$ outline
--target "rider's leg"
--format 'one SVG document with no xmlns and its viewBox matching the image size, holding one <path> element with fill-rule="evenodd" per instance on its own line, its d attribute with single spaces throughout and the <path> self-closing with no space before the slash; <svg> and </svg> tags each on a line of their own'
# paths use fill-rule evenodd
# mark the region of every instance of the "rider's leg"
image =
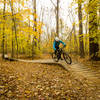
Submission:
<svg viewBox="0 0 100 100">
<path fill-rule="evenodd" d="M 56 47 L 56 49 L 55 53 L 56 55 L 58 51 L 59 55 L 59 59 L 63 60 L 61 57 L 61 50 L 60 52 L 59 47 Z"/>
<path fill-rule="evenodd" d="M 59 51 L 59 59 L 63 60 L 63 58 L 61 56 L 61 51 Z"/>
<path fill-rule="evenodd" d="M 53 51 L 55 52 L 55 56 L 56 55 L 57 51 L 58 50 Z"/>
<path fill-rule="evenodd" d="M 56 56 L 58 49 L 59 51 L 59 47 L 56 47 L 55 54 Z"/>
<path fill-rule="evenodd" d="M 61 53 L 59 49 L 59 47 L 57 47 L 57 51 L 59 55 L 58 56 L 59 59 L 61 59 Z"/>
<path fill-rule="evenodd" d="M 59 60 L 61 57 L 61 53 L 59 49 Z"/>
</svg>

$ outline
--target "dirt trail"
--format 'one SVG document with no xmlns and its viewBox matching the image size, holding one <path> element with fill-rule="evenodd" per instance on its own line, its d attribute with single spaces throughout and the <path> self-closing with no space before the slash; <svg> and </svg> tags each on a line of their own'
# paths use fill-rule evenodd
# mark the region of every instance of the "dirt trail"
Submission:
<svg viewBox="0 0 100 100">
<path fill-rule="evenodd" d="M 19 58 L 19 61 L 30 62 L 36 63 L 47 64 L 57 64 L 64 68 L 64 69 L 68 71 L 77 79 L 82 78 L 80 77 L 87 79 L 88 80 L 90 81 L 88 81 L 91 86 L 95 86 L 94 85 L 98 88 L 98 92 L 97 90 L 98 94 L 100 94 L 100 70 L 96 71 L 98 70 L 93 70 L 90 68 L 82 64 L 76 63 L 78 62 L 73 62 L 70 66 L 68 63 L 67 65 L 65 61 L 61 60 L 59 62 L 55 62 L 51 59 L 47 59 L 41 60 L 43 59 L 37 60 L 20 60 Z"/>
<path fill-rule="evenodd" d="M 18 61 L 25 62 L 39 63 L 42 64 L 57 64 L 61 66 L 68 71 L 72 72 L 73 75 L 77 77 L 79 77 L 79 75 L 91 80 L 94 82 L 97 82 L 95 83 L 100 84 L 100 75 L 99 71 L 95 71 L 90 69 L 90 68 L 76 62 L 74 62 L 70 65 L 66 64 L 66 62 L 64 61 L 55 62 L 51 59 L 46 59 L 42 60 L 44 59 L 36 60 L 24 60 L 18 59 Z"/>
<path fill-rule="evenodd" d="M 60 61 L 57 63 L 50 59 L 40 60 L 24 60 L 18 59 L 18 61 L 8 62 L 10 61 L 1 61 L 0 64 L 0 91 L 1 95 L 0 96 L 0 100 L 8 100 L 6 99 L 13 100 L 55 100 L 100 100 L 100 87 L 98 84 L 97 80 L 99 80 L 99 76 L 95 76 L 89 69 L 86 77 L 86 72 L 82 69 L 81 65 L 77 63 L 73 63 L 70 65 L 66 64 L 64 61 Z M 97 83 L 93 82 L 91 78 L 95 78 L 94 79 Z M 60 65 L 61 67 L 57 66 Z M 88 74 L 90 73 L 91 75 Z"/>
</svg>

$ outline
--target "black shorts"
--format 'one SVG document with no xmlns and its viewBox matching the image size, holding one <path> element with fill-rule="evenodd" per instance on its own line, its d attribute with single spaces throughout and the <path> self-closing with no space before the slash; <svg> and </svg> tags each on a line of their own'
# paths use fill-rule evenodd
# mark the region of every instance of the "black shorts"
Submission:
<svg viewBox="0 0 100 100">
<path fill-rule="evenodd" d="M 55 54 L 56 54 L 59 49 L 59 47 L 56 47 Z"/>
</svg>

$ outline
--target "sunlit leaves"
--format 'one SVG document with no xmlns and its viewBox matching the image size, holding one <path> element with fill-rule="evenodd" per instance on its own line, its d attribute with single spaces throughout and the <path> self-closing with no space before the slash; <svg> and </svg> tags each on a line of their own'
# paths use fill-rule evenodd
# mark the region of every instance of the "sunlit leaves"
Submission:
<svg viewBox="0 0 100 100">
<path fill-rule="evenodd" d="M 22 5 L 23 7 L 24 5 L 24 0 L 20 0 L 20 2 Z"/>
<path fill-rule="evenodd" d="M 36 13 L 33 14 L 34 18 L 37 18 L 38 17 Z"/>
<path fill-rule="evenodd" d="M 24 9 L 22 13 L 25 14 L 29 15 L 32 14 L 30 9 L 25 9 L 25 11 Z"/>
<path fill-rule="evenodd" d="M 18 13 L 14 15 L 14 17 L 19 19 L 22 20 L 22 15 L 19 13 Z"/>
<path fill-rule="evenodd" d="M 12 42 L 12 39 L 15 43 L 14 44 L 16 50 L 16 39 L 17 37 L 18 43 L 20 49 L 21 47 L 21 51 L 24 47 L 24 49 L 28 49 L 27 46 L 27 44 L 30 49 L 32 42 L 32 38 L 35 37 L 34 41 L 36 42 L 40 41 L 39 40 L 40 33 L 41 35 L 43 31 L 42 29 L 43 23 L 38 21 L 33 21 L 33 17 L 34 18 L 38 19 L 38 15 L 37 14 L 32 12 L 33 9 L 31 8 L 29 8 L 25 5 L 29 2 L 31 1 L 27 0 L 6 0 L 6 2 L 3 1 L 5 0 L 0 0 L 0 4 L 2 5 L 6 4 L 7 7 L 4 16 L 3 13 L 3 7 L 1 7 L 0 12 L 0 38 L 2 41 L 3 28 L 5 23 L 5 34 L 10 50 L 12 46 L 11 40 Z M 36 25 L 35 27 L 32 25 Z M 33 30 L 36 29 L 37 31 Z M 5 20 L 4 18 L 5 16 Z M 16 30 L 16 34 L 15 32 Z M 14 36 L 18 36 L 16 37 Z"/>
</svg>

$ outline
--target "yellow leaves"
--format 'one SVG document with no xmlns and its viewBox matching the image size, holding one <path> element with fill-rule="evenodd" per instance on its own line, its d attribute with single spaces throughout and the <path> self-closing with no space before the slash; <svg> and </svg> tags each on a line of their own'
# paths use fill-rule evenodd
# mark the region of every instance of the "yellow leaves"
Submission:
<svg viewBox="0 0 100 100">
<path fill-rule="evenodd" d="M 37 25 L 37 22 L 36 21 L 32 21 L 34 25 Z"/>
<path fill-rule="evenodd" d="M 11 30 L 6 28 L 5 31 L 6 34 L 10 34 L 11 32 Z"/>
<path fill-rule="evenodd" d="M 22 81 L 21 77 L 18 77 L 19 82 L 21 79 Z"/>
<path fill-rule="evenodd" d="M 36 13 L 33 13 L 34 18 L 37 18 L 38 17 Z"/>
<path fill-rule="evenodd" d="M 24 5 L 24 0 L 21 0 L 20 2 L 23 7 Z"/>
<path fill-rule="evenodd" d="M 0 3 L 5 3 L 5 4 L 10 2 L 6 0 L 7 1 L 1 0 L 0 1 Z"/>
<path fill-rule="evenodd" d="M 72 8 L 75 4 L 75 2 L 72 2 L 69 7 L 70 8 Z"/>
<path fill-rule="evenodd" d="M 3 19 L 3 15 L 0 14 L 0 19 Z"/>
<path fill-rule="evenodd" d="M 28 90 L 25 90 L 26 95 L 27 94 L 30 94 L 32 92 Z"/>
<path fill-rule="evenodd" d="M 38 33 L 34 31 L 33 33 L 36 38 L 40 36 L 39 35 Z"/>
<path fill-rule="evenodd" d="M 30 9 L 25 9 L 25 11 L 24 9 L 22 13 L 25 14 L 29 15 L 32 14 Z"/>
<path fill-rule="evenodd" d="M 14 16 L 17 17 L 15 18 L 22 19 L 22 17 L 20 13 L 18 13 Z"/>
<path fill-rule="evenodd" d="M 0 24 L 1 30 L 0 37 L 2 40 L 3 27 L 5 27 L 5 35 L 7 38 L 9 48 L 11 48 L 11 43 L 12 37 L 15 43 L 15 30 L 16 32 L 19 45 L 19 48 L 22 47 L 26 48 L 24 47 L 27 46 L 27 40 L 31 46 L 31 37 L 31 36 L 35 37 L 34 36 L 38 39 L 34 40 L 37 42 L 39 39 L 40 33 L 41 35 L 43 31 L 42 30 L 43 23 L 39 21 L 40 22 L 31 20 L 34 18 L 34 19 L 38 17 L 39 16 L 35 13 L 32 13 L 31 10 L 33 9 L 25 8 L 24 7 L 24 3 L 27 1 L 23 0 L 20 0 L 20 3 L 19 0 L 10 0 L 12 2 L 9 2 L 9 0 L 6 0 L 7 2 L 4 2 L 6 3 L 11 3 L 11 5 L 9 4 L 9 7 L 7 4 L 6 8 L 7 6 L 6 10 L 5 15 L 6 20 L 3 20 L 4 18 L 3 14 L 1 12 L 0 19 Z M 12 14 L 11 7 L 13 6 L 13 17 Z M 0 3 L 2 3 L 3 5 L 4 1 L 3 3 L 4 0 L 2 0 Z M 19 7 L 19 6 L 21 7 L 19 11 L 17 7 Z M 36 31 L 33 29 L 36 28 Z M 30 41 L 28 41 L 29 39 Z"/>
<path fill-rule="evenodd" d="M 23 32 L 23 33 L 27 33 L 32 34 L 33 32 L 33 28 L 31 27 L 25 27 L 21 29 Z"/>
<path fill-rule="evenodd" d="M 12 4 L 15 3 L 19 2 L 19 0 L 10 0 Z M 20 0 L 20 1 L 23 1 L 23 0 Z M 8 0 L 9 1 L 9 0 Z"/>
</svg>

